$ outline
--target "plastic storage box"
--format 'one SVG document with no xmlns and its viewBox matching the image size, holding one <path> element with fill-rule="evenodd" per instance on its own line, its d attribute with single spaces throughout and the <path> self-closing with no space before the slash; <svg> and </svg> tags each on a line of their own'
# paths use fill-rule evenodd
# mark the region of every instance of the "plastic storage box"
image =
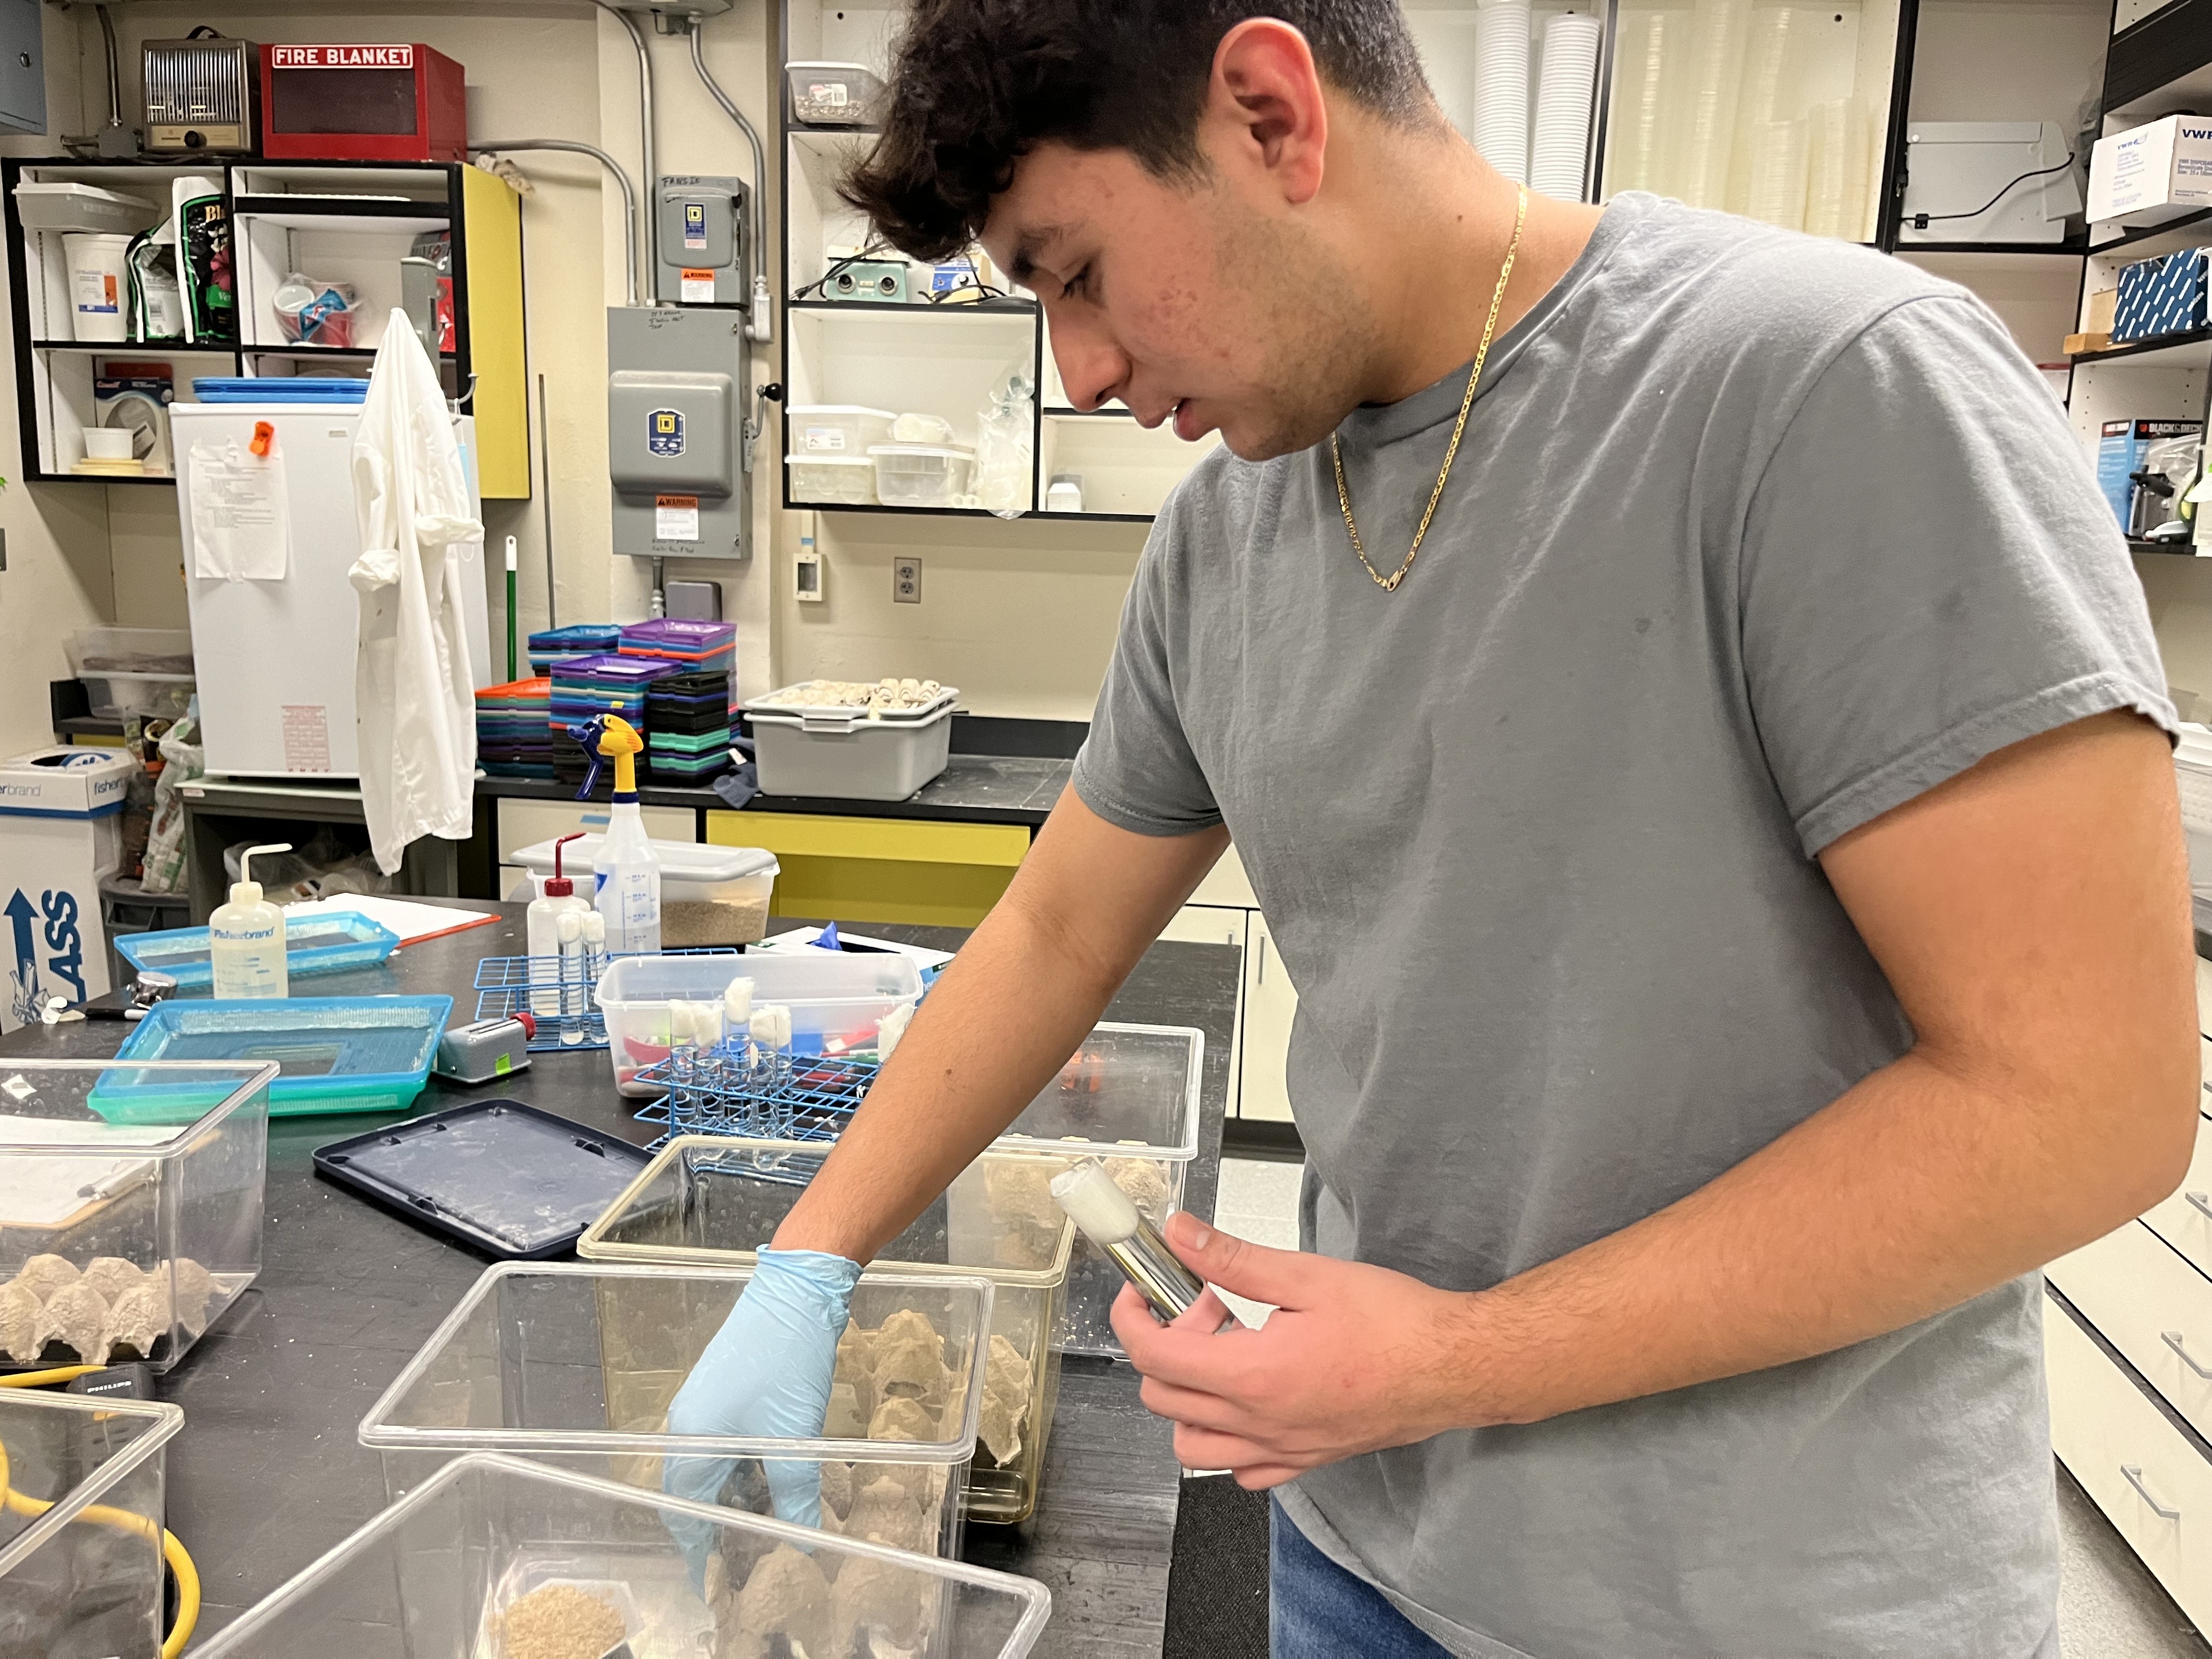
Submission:
<svg viewBox="0 0 2212 1659">
<path fill-rule="evenodd" d="M 288 980 L 377 964 L 387 959 L 399 945 L 398 934 L 360 913 L 333 913 L 289 920 L 286 931 Z M 200 927 L 141 933 L 117 937 L 116 948 L 135 969 L 156 971 L 173 977 L 179 988 L 209 988 L 213 982 L 209 927 Z"/>
<path fill-rule="evenodd" d="M 852 1300 L 853 1322 L 871 1332 L 901 1313 L 925 1317 L 943 1341 L 940 1388 L 922 1396 L 923 1438 L 829 1437 L 801 1439 L 672 1436 L 665 1427 L 670 1402 L 751 1275 L 746 1269 L 604 1264 L 503 1263 L 489 1267 L 410 1362 L 360 1425 L 361 1443 L 381 1453 L 387 1494 L 396 1500 L 459 1453 L 496 1450 L 660 1492 L 665 1456 L 696 1456 L 728 1465 L 719 1501 L 727 1507 L 767 1514 L 771 1504 L 760 1458 L 786 1458 L 822 1464 L 824 1529 L 852 1524 L 886 1534 L 882 1541 L 949 1558 L 958 1553 L 961 1490 L 977 1438 L 993 1287 L 983 1278 L 866 1272 Z M 883 1480 L 895 1482 L 897 1492 L 868 1491 Z"/>
<path fill-rule="evenodd" d="M 0 1654 L 13 1656 L 155 1656 L 164 1636 L 164 1571 L 161 1552 L 166 1443 L 182 1426 L 185 1414 L 173 1404 L 0 1389 L 0 1486 L 9 1497 L 0 1516 Z"/>
<path fill-rule="evenodd" d="M 753 1007 L 781 1004 L 793 1010 L 793 1054 L 817 1055 L 825 1052 L 825 1039 L 838 1039 L 841 1050 L 872 1047 L 877 1026 L 894 1009 L 919 1002 L 922 988 L 916 963 L 902 956 L 819 952 L 805 955 L 668 955 L 623 957 L 612 961 L 598 982 L 594 996 L 604 1018 L 617 1087 L 626 1097 L 653 1097 L 665 1092 L 658 1085 L 634 1081 L 637 1073 L 669 1058 L 671 1052 L 670 1003 L 720 1001 L 731 981 L 743 977 L 754 981 Z"/>
<path fill-rule="evenodd" d="M 166 1371 L 260 1273 L 270 1065 L 123 1065 L 106 1060 L 0 1062 L 0 1358 L 15 1367 L 138 1358 Z M 129 1124 L 105 1121 L 108 1110 L 134 1118 Z"/>
<path fill-rule="evenodd" d="M 109 718 L 126 712 L 180 714 L 185 710 L 196 679 L 190 631 L 100 626 L 72 631 L 64 644 L 72 674 L 85 684 L 92 714 Z"/>
<path fill-rule="evenodd" d="M 893 801 L 904 799 L 943 772 L 949 760 L 951 716 L 959 695 L 957 688 L 946 687 L 924 708 L 884 712 L 872 717 L 867 708 L 857 706 L 778 706 L 778 701 L 799 688 L 790 686 L 744 705 L 755 742 L 758 783 L 763 794 Z"/>
<path fill-rule="evenodd" d="M 915 1223 L 876 1253 L 875 1267 L 895 1273 L 955 1272 L 981 1274 L 994 1285 L 990 1346 L 976 1457 L 969 1476 L 967 1509 L 973 1519 L 1001 1523 L 1024 1521 L 1033 1512 L 1060 1367 L 1053 1340 L 1063 1306 L 1075 1229 L 1054 1206 L 1055 1220 L 1036 1216 L 1033 1198 L 1065 1164 L 1060 1160 L 993 1150 L 974 1162 Z M 587 1261 L 750 1267 L 832 1149 L 820 1145 L 688 1135 L 672 1141 L 577 1243 L 578 1255 Z"/>
<path fill-rule="evenodd" d="M 21 181 L 13 190 L 23 229 L 78 233 L 134 234 L 154 224 L 161 216 L 161 207 L 152 200 L 79 183 Z"/>
<path fill-rule="evenodd" d="M 775 882 L 781 871 L 777 860 L 764 849 L 654 840 L 651 842 L 661 866 L 661 939 L 665 948 L 750 944 L 764 937 Z M 554 842 L 550 839 L 514 852 L 509 861 L 531 873 L 537 893 L 554 871 Z M 562 867 L 587 882 L 602 837 L 587 835 L 566 845 Z"/>
<path fill-rule="evenodd" d="M 994 1145 L 1005 1148 L 1054 1154 L 1054 1163 L 1097 1155 L 1155 1226 L 1182 1205 L 1188 1169 L 1197 1152 L 1205 1036 L 1198 1029 L 1101 1023 L 1048 1086 Z M 1121 1357 L 1122 1351 L 1110 1328 L 1110 1308 L 1124 1279 L 1116 1267 L 1085 1239 L 1078 1238 L 1060 1340 L 1068 1352 Z M 1048 1192 L 1033 1200 L 1034 1221 L 1058 1211 Z"/>
<path fill-rule="evenodd" d="M 214 1060 L 275 1062 L 282 1073 L 269 1089 L 269 1113 L 279 1116 L 326 1113 L 396 1111 L 410 1104 L 425 1085 L 437 1044 L 453 1006 L 449 995 L 163 1001 L 151 1008 L 118 1050 L 118 1060 Z M 111 1117 L 133 1109 L 133 1097 L 106 1097 L 104 1091 L 91 1103 Z"/>
<path fill-rule="evenodd" d="M 974 459 L 973 451 L 960 447 L 921 444 L 880 444 L 871 446 L 867 453 L 875 464 L 877 495 L 882 505 L 945 506 L 968 491 Z"/>
<path fill-rule="evenodd" d="M 826 458 L 865 460 L 872 446 L 890 442 L 896 416 L 892 411 L 860 405 L 793 405 L 785 410 L 789 418 L 788 455 L 805 460 Z"/>
<path fill-rule="evenodd" d="M 883 80 L 864 64 L 841 62 L 804 61 L 787 63 L 786 68 L 794 119 L 805 125 L 865 126 L 872 123 L 884 87 Z"/>
<path fill-rule="evenodd" d="M 893 1653 L 941 1659 L 1018 1659 L 1031 1651 L 1049 1616 L 1049 1593 L 1031 1581 L 951 1561 L 933 1559 L 716 1508 L 683 1503 L 504 1455 L 478 1455 L 459 1458 L 195 1650 L 205 1659 L 295 1659 L 307 1654 L 512 1659 L 548 1615 L 599 1619 L 609 1648 L 639 1659 L 799 1654 L 815 1659 L 868 1659 Z M 704 1596 L 693 1585 L 692 1556 L 702 1559 Z M 571 1645 L 544 1651 L 582 1652 L 588 1644 L 572 1636 Z"/>
<path fill-rule="evenodd" d="M 785 456 L 791 497 L 794 501 L 845 505 L 878 505 L 876 463 L 865 454 L 849 456 L 791 453 Z"/>
</svg>

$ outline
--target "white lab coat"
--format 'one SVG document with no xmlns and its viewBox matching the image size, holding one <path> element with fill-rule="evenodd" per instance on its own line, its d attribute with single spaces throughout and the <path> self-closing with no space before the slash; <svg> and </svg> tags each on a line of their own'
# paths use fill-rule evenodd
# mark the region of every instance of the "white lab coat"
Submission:
<svg viewBox="0 0 2212 1659">
<path fill-rule="evenodd" d="M 361 783 L 372 849 L 380 871 L 397 872 L 406 846 L 425 834 L 458 841 L 471 835 L 476 745 L 474 703 L 461 595 L 465 548 L 482 543 L 453 425 L 437 372 L 404 311 L 394 310 L 376 357 L 351 459 L 362 553 L 348 573 L 360 596 L 356 692 Z"/>
</svg>

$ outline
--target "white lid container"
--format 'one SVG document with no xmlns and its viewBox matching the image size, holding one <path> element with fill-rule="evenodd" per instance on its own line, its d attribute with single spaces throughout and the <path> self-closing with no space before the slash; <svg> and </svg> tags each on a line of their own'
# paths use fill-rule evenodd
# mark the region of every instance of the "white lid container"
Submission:
<svg viewBox="0 0 2212 1659">
<path fill-rule="evenodd" d="M 811 457 L 830 455 L 864 459 L 869 445 L 888 441 L 896 416 L 892 411 L 858 405 L 822 404 L 794 404 L 786 407 L 790 421 L 789 453 Z"/>
<path fill-rule="evenodd" d="M 662 946 L 670 950 L 708 945 L 750 944 L 763 936 L 780 864 L 774 855 L 762 849 L 654 840 L 649 842 L 661 863 Z M 511 861 L 528 872 L 535 895 L 542 896 L 544 883 L 554 873 L 554 842 L 549 839 L 512 854 Z M 589 835 L 568 844 L 562 856 L 562 869 L 580 875 L 588 888 L 592 863 L 603 838 Z"/>
<path fill-rule="evenodd" d="M 866 455 L 792 453 L 785 456 L 791 497 L 795 503 L 819 502 L 841 505 L 866 505 L 878 503 L 876 464 Z"/>
<path fill-rule="evenodd" d="M 14 189 L 19 217 L 24 229 L 73 232 L 135 233 L 153 224 L 160 214 L 156 203 L 82 183 L 21 181 Z"/>
<path fill-rule="evenodd" d="M 880 501 L 886 505 L 940 506 L 967 492 L 974 460 L 973 451 L 956 446 L 915 444 L 881 444 L 871 446 L 868 452 L 877 468 L 877 489 Z"/>
</svg>

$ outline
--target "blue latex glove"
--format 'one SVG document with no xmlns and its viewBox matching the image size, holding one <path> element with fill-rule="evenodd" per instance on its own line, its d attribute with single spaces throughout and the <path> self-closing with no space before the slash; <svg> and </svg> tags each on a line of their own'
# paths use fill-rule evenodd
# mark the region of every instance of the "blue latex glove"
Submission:
<svg viewBox="0 0 2212 1659">
<path fill-rule="evenodd" d="M 848 1322 L 849 1301 L 862 1268 L 851 1260 L 819 1251 L 761 1249 L 754 1274 L 723 1326 L 708 1345 L 670 1405 L 667 1427 L 672 1434 L 815 1439 L 822 1433 L 830 1399 L 837 1344 Z M 782 1519 L 814 1528 L 820 1522 L 819 1465 L 812 1461 L 763 1460 L 775 1511 Z M 672 1456 L 664 1461 L 663 1490 L 672 1496 L 714 1504 L 733 1467 L 733 1459 Z M 695 1579 L 703 1569 L 706 1524 L 672 1516 L 666 1521 L 688 1555 L 694 1556 Z"/>
</svg>

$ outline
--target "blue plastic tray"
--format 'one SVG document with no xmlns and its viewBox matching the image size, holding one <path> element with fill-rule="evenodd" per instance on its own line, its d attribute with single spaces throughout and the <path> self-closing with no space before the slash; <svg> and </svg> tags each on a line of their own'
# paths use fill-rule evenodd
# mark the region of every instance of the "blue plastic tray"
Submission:
<svg viewBox="0 0 2212 1659">
<path fill-rule="evenodd" d="M 351 912 L 304 917 L 286 925 L 288 977 L 296 978 L 382 963 L 398 948 L 400 940 L 392 931 L 366 915 Z M 115 948 L 137 969 L 160 972 L 173 977 L 180 988 L 209 988 L 212 983 L 209 927 L 200 927 L 117 936 Z"/>
<path fill-rule="evenodd" d="M 117 1060 L 220 1060 L 275 1061 L 282 1072 L 269 1091 L 270 1115 L 394 1111 L 409 1106 L 425 1086 L 435 1048 L 453 1006 L 450 996 L 170 1001 L 155 1004 L 118 1051 Z M 95 1090 L 87 1103 L 112 1121 L 160 1121 L 160 1103 L 143 1089 L 104 1097 Z"/>
<path fill-rule="evenodd" d="M 197 377 L 191 381 L 196 400 L 203 404 L 357 404 L 366 401 L 368 380 L 323 376 L 289 376 L 260 378 Z"/>
</svg>

